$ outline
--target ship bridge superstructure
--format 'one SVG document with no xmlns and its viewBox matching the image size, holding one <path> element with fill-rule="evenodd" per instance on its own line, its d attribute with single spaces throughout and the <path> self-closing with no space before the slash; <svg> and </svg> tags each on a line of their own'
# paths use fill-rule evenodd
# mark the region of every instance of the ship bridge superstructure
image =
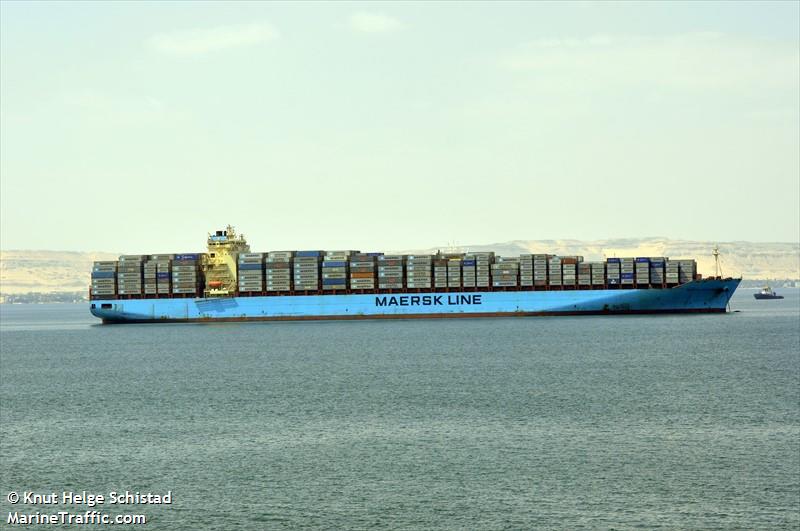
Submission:
<svg viewBox="0 0 800 531">
<path fill-rule="evenodd" d="M 243 234 L 236 235 L 235 228 L 228 224 L 225 230 L 218 230 L 213 233 L 209 233 L 207 246 L 208 252 L 205 257 L 202 266 L 205 278 L 204 296 L 209 297 L 217 297 L 234 296 L 237 289 L 237 258 L 239 253 L 247 253 L 251 250 Z"/>
</svg>

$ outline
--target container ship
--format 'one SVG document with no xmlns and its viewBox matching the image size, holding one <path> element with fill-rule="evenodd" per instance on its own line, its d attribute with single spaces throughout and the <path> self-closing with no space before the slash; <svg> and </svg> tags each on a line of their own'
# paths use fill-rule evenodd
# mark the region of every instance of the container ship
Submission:
<svg viewBox="0 0 800 531">
<path fill-rule="evenodd" d="M 526 254 L 510 257 L 481 252 L 398 255 L 347 250 L 327 251 L 323 250 L 252 252 L 243 235 L 237 235 L 232 227 L 208 235 L 207 253 L 121 255 L 118 261 L 95 261 L 91 276 L 90 301 L 92 314 L 107 323 L 199 322 L 231 321 L 482 317 L 515 316 L 648 314 L 667 313 L 724 313 L 741 279 L 716 277 L 703 278 L 694 259 L 670 259 L 666 257 L 628 257 L 585 262 L 582 256 L 560 256 L 549 254 Z"/>
</svg>

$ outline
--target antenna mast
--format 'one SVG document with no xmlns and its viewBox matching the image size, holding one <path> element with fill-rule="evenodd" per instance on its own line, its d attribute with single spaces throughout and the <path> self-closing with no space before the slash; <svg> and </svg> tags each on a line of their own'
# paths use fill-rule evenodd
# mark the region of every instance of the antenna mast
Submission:
<svg viewBox="0 0 800 531">
<path fill-rule="evenodd" d="M 720 262 L 720 255 L 718 245 L 715 245 L 712 254 L 715 260 L 715 276 L 721 279 L 722 275 L 722 270 Z"/>
</svg>

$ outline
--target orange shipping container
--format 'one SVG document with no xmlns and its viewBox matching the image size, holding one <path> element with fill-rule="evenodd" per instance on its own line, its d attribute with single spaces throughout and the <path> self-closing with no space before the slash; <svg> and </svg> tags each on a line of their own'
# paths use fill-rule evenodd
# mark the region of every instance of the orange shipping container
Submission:
<svg viewBox="0 0 800 531">
<path fill-rule="evenodd" d="M 374 278 L 374 273 L 372 272 L 351 272 L 351 278 Z"/>
</svg>

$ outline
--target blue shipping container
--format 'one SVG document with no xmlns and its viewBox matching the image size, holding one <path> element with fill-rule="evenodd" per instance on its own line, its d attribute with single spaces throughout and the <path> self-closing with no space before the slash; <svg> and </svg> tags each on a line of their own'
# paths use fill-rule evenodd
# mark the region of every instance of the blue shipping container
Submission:
<svg viewBox="0 0 800 531">
<path fill-rule="evenodd" d="M 345 286 L 346 284 L 346 280 L 344 279 L 323 279 L 323 285 L 340 285 Z"/>
<path fill-rule="evenodd" d="M 476 261 L 474 260 L 465 260 L 461 263 L 465 266 L 474 266 L 476 265 Z"/>
<path fill-rule="evenodd" d="M 346 267 L 347 263 L 346 261 L 323 261 L 322 266 L 323 267 Z"/>
<path fill-rule="evenodd" d="M 156 277 L 158 279 L 169 279 L 170 277 L 170 273 L 168 272 L 157 272 Z"/>
<path fill-rule="evenodd" d="M 366 253 L 367 256 L 372 256 L 376 257 L 379 256 L 383 256 L 383 253 L 381 252 L 372 252 L 370 253 Z"/>
<path fill-rule="evenodd" d="M 647 263 L 650 261 L 649 258 L 645 257 L 637 257 L 635 261 L 638 263 Z"/>
<path fill-rule="evenodd" d="M 634 278 L 634 274 L 632 273 L 621 273 L 621 278 L 624 279 L 632 279 Z"/>
<path fill-rule="evenodd" d="M 198 254 L 177 254 L 174 259 L 179 261 L 186 260 L 197 260 L 198 258 Z"/>
<path fill-rule="evenodd" d="M 91 278 L 96 279 L 104 279 L 113 278 L 117 277 L 115 272 L 92 272 L 91 277 Z"/>
<path fill-rule="evenodd" d="M 607 261 L 609 263 L 620 263 L 621 261 L 621 259 L 619 258 L 608 258 Z"/>
<path fill-rule="evenodd" d="M 295 254 L 296 257 L 319 257 L 321 253 L 321 251 L 297 251 Z"/>
<path fill-rule="evenodd" d="M 263 269 L 263 264 L 261 263 L 250 264 L 244 263 L 246 264 L 238 264 L 239 270 L 259 270 Z"/>
</svg>

